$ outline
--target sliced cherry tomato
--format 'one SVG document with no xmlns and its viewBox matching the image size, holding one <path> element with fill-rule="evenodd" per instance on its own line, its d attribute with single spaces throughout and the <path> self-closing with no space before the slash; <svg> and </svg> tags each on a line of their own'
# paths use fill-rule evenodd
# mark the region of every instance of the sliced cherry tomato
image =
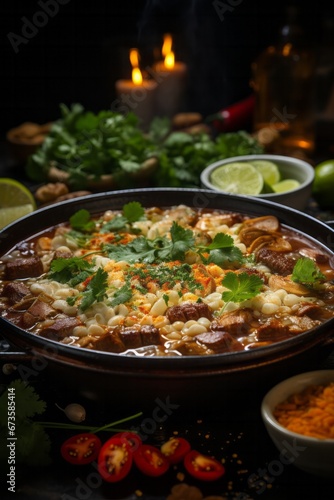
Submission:
<svg viewBox="0 0 334 500">
<path fill-rule="evenodd" d="M 142 445 L 142 441 L 139 435 L 134 432 L 126 431 L 124 432 L 120 432 L 114 435 L 113 438 L 117 437 L 123 439 L 124 439 L 128 442 L 130 446 L 130 450 L 133 452 Z"/>
<path fill-rule="evenodd" d="M 134 461 L 140 471 L 149 476 L 157 477 L 165 473 L 169 468 L 169 463 L 166 458 L 159 449 L 151 445 L 146 445 L 142 444 L 133 454 Z"/>
<path fill-rule="evenodd" d="M 116 482 L 121 480 L 126 477 L 130 470 L 133 462 L 131 449 L 129 444 L 125 439 L 114 436 L 104 443 L 100 451 L 98 458 L 98 471 L 106 482 Z"/>
<path fill-rule="evenodd" d="M 101 441 L 95 434 L 89 433 L 82 433 L 71 437 L 64 442 L 61 447 L 61 454 L 64 459 L 69 462 L 76 465 L 84 465 L 89 463 L 95 460 L 98 456 L 99 452 L 101 448 Z"/>
<path fill-rule="evenodd" d="M 181 462 L 185 456 L 191 449 L 190 443 L 184 438 L 180 437 L 173 437 L 163 444 L 160 449 L 163 454 L 166 458 L 170 464 L 175 464 Z"/>
<path fill-rule="evenodd" d="M 212 457 L 204 455 L 195 450 L 191 450 L 184 458 L 184 465 L 189 474 L 198 479 L 205 481 L 211 481 L 216 480 L 223 476 L 225 472 L 225 468 L 219 461 Z"/>
</svg>

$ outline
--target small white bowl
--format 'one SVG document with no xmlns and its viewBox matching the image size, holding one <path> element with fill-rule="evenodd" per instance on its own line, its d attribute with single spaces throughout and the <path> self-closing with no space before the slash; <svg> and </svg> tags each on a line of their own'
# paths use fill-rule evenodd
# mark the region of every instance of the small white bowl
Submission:
<svg viewBox="0 0 334 500">
<path fill-rule="evenodd" d="M 253 197 L 264 199 L 289 206 L 298 210 L 303 210 L 307 205 L 309 199 L 312 193 L 312 185 L 314 178 L 314 168 L 310 164 L 303 160 L 297 158 L 279 155 L 264 154 L 258 155 L 246 155 L 234 157 L 218 161 L 208 166 L 202 171 L 200 179 L 203 188 L 209 189 L 220 192 L 224 192 L 211 183 L 211 173 L 217 168 L 223 165 L 234 162 L 249 162 L 257 160 L 268 160 L 274 162 L 278 166 L 282 179 L 286 179 L 290 178 L 298 180 L 300 184 L 298 188 L 282 193 L 276 193 L 260 194 Z"/>
<path fill-rule="evenodd" d="M 307 387 L 314 384 L 319 385 L 334 382 L 334 369 L 327 370 L 320 370 L 303 373 L 296 375 L 281 382 L 272 388 L 264 397 L 261 406 L 261 415 L 265 426 L 269 435 L 276 446 L 280 453 L 279 457 L 283 467 L 287 464 L 292 464 L 298 468 L 306 472 L 321 477 L 334 478 L 334 439 L 319 439 L 292 432 L 281 426 L 272 414 L 277 404 L 282 402 L 292 394 L 301 392 Z"/>
</svg>

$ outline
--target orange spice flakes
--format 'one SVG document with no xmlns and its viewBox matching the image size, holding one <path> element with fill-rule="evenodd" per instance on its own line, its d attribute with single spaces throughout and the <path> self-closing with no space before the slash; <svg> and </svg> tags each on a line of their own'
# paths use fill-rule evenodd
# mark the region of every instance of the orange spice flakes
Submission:
<svg viewBox="0 0 334 500">
<path fill-rule="evenodd" d="M 292 395 L 284 401 L 277 405 L 274 411 L 274 416 L 281 425 L 293 432 L 304 435 L 321 439 L 334 439 L 334 382 L 322 385 L 311 385 L 301 392 Z"/>
</svg>

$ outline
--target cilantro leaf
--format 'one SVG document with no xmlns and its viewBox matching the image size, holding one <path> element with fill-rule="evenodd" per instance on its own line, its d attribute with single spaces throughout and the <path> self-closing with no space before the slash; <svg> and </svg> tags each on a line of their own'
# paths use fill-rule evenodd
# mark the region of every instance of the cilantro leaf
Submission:
<svg viewBox="0 0 334 500">
<path fill-rule="evenodd" d="M 60 258 L 52 260 L 48 277 L 52 279 L 61 283 L 68 283 L 72 286 L 74 286 L 87 278 L 93 271 L 94 265 L 86 260 L 80 257 L 73 257 L 69 258 Z"/>
<path fill-rule="evenodd" d="M 172 241 L 172 245 L 170 251 L 171 260 L 184 260 L 186 252 L 192 248 L 194 244 L 194 236 L 192 231 L 184 228 L 177 223 L 174 220 L 170 232 Z"/>
<path fill-rule="evenodd" d="M 224 268 L 228 262 L 229 263 L 242 262 L 243 258 L 243 254 L 239 248 L 235 246 L 227 248 L 218 248 L 210 251 L 209 257 L 207 261 L 209 263 L 214 263 Z"/>
<path fill-rule="evenodd" d="M 16 420 L 21 420 L 32 417 L 37 414 L 40 414 L 44 412 L 46 408 L 46 403 L 40 399 L 34 388 L 27 383 L 19 379 L 12 382 L 0 397 L 0 407 L 5 408 L 8 401 L 8 395 L 15 394 L 15 414 Z M 0 425 L 7 425 L 7 416 L 0 412 Z"/>
<path fill-rule="evenodd" d="M 128 221 L 130 224 L 139 220 L 143 217 L 145 213 L 144 209 L 140 203 L 135 201 L 133 201 L 124 205 L 122 210 L 124 216 Z"/>
<path fill-rule="evenodd" d="M 81 311 L 87 310 L 95 301 L 98 302 L 102 301 L 106 296 L 106 292 L 108 284 L 107 281 L 108 277 L 108 273 L 101 268 L 99 268 L 97 272 L 88 283 L 85 291 L 81 295 L 82 299 L 79 307 Z"/>
<path fill-rule="evenodd" d="M 233 238 L 229 235 L 224 233 L 217 233 L 214 238 L 212 242 L 207 246 L 206 245 L 206 249 L 211 250 L 225 248 L 229 248 L 234 246 L 234 242 Z"/>
<path fill-rule="evenodd" d="M 127 284 L 123 285 L 120 289 L 116 291 L 110 304 L 113 307 L 120 304 L 124 303 L 128 301 L 132 298 L 132 291 L 131 287 Z"/>
<path fill-rule="evenodd" d="M 129 225 L 129 230 L 133 233 L 140 232 L 138 229 L 131 227 L 133 223 L 143 218 L 145 214 L 145 210 L 139 202 L 134 201 L 128 203 L 123 206 L 122 210 L 122 214 L 118 214 L 104 225 L 101 230 L 101 233 L 106 233 L 112 231 L 118 231 L 122 229 L 126 229 Z"/>
<path fill-rule="evenodd" d="M 73 215 L 69 219 L 71 227 L 75 230 L 76 230 L 84 232 L 93 232 L 95 228 L 95 223 L 91 218 L 89 211 L 85 209 L 82 209 L 78 211 Z"/>
<path fill-rule="evenodd" d="M 51 463 L 50 453 L 51 449 L 51 442 L 49 437 L 42 426 L 35 422 L 30 422 L 29 420 L 22 421 L 16 431 L 17 436 L 16 447 L 19 462 L 26 463 L 33 466 L 47 465 Z"/>
<path fill-rule="evenodd" d="M 292 281 L 304 284 L 304 285 L 308 286 L 319 283 L 325 281 L 326 278 L 312 259 L 306 257 L 304 258 L 299 258 L 296 263 L 293 269 L 292 275 L 291 277 Z"/>
<path fill-rule="evenodd" d="M 222 285 L 231 291 L 225 291 L 222 293 L 222 297 L 225 302 L 241 302 L 248 299 L 252 298 L 259 294 L 263 285 L 263 280 L 256 275 L 250 275 L 246 273 L 242 273 L 238 274 L 232 272 L 228 272 L 222 281 Z"/>
</svg>

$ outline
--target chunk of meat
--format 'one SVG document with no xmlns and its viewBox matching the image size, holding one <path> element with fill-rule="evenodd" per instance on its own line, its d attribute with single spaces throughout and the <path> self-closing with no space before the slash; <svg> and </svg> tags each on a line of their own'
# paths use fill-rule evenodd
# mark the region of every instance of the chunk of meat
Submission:
<svg viewBox="0 0 334 500">
<path fill-rule="evenodd" d="M 75 318 L 69 317 L 62 317 L 57 319 L 50 325 L 41 329 L 39 332 L 40 336 L 53 340 L 59 341 L 69 336 L 73 333 L 74 328 L 79 325 L 79 320 Z"/>
<path fill-rule="evenodd" d="M 27 310 L 27 311 L 23 313 L 21 323 L 22 328 L 26 328 L 26 329 L 30 328 L 35 324 L 48 318 L 56 314 L 56 310 L 44 301 L 37 298 L 34 301 Z"/>
<path fill-rule="evenodd" d="M 320 320 L 313 319 L 307 316 L 289 316 L 290 326 L 289 328 L 291 333 L 296 334 L 298 334 L 312 329 L 321 324 Z"/>
<path fill-rule="evenodd" d="M 228 332 L 224 331 L 210 331 L 197 335 L 195 338 L 197 341 L 204 345 L 211 350 L 217 353 L 228 352 L 240 351 L 244 349 L 243 345 L 238 340 L 231 336 Z"/>
<path fill-rule="evenodd" d="M 296 263 L 295 259 L 281 252 L 277 252 L 269 249 L 265 247 L 261 247 L 256 253 L 256 261 L 259 263 L 265 264 L 273 273 L 277 273 L 284 276 L 291 274 Z"/>
<path fill-rule="evenodd" d="M 269 341 L 272 342 L 276 342 L 281 341 L 291 336 L 290 329 L 288 325 L 284 324 L 276 318 L 269 318 L 265 323 L 258 327 L 257 332 L 257 337 L 258 341 L 263 342 Z"/>
<path fill-rule="evenodd" d="M 179 321 L 185 322 L 191 320 L 197 320 L 202 317 L 212 320 L 212 314 L 210 309 L 208 305 L 202 302 L 194 303 L 190 302 L 186 302 L 180 305 L 173 306 L 167 309 L 166 315 L 171 324 L 172 323 Z"/>
<path fill-rule="evenodd" d="M 313 319 L 319 319 L 324 316 L 323 315 L 325 312 L 322 307 L 317 304 L 309 302 L 304 302 L 296 304 L 292 309 L 292 312 L 297 316 L 307 316 Z M 331 314 L 330 316 L 327 317 L 331 317 Z"/>
<path fill-rule="evenodd" d="M 251 309 L 237 309 L 239 310 L 232 311 L 223 315 L 215 321 L 211 323 L 211 331 L 226 331 L 235 337 L 242 336 L 246 335 L 252 327 L 253 315 Z"/>
<path fill-rule="evenodd" d="M 142 325 L 140 328 L 140 334 L 142 345 L 143 346 L 155 345 L 159 345 L 161 342 L 159 330 L 155 326 L 151 325 Z"/>
<path fill-rule="evenodd" d="M 126 350 L 125 346 L 120 337 L 119 333 L 118 328 L 116 328 L 104 334 L 93 340 L 90 348 L 97 350 L 116 353 L 120 353 Z"/>
<path fill-rule="evenodd" d="M 145 346 L 154 345 L 160 345 L 160 336 L 159 331 L 154 325 L 141 325 L 143 326 L 119 327 L 114 328 L 98 338 L 92 341 L 92 348 L 99 350 L 118 353 L 122 352 L 128 349 L 133 349 Z"/>
<path fill-rule="evenodd" d="M 3 296 L 7 297 L 9 304 L 14 304 L 21 301 L 22 299 L 28 295 L 29 295 L 30 291 L 28 287 L 22 282 L 9 282 L 4 285 L 3 290 Z"/>
<path fill-rule="evenodd" d="M 43 264 L 40 258 L 34 255 L 35 256 L 18 258 L 7 262 L 5 268 L 5 280 L 13 280 L 40 276 L 44 271 Z"/>
</svg>

